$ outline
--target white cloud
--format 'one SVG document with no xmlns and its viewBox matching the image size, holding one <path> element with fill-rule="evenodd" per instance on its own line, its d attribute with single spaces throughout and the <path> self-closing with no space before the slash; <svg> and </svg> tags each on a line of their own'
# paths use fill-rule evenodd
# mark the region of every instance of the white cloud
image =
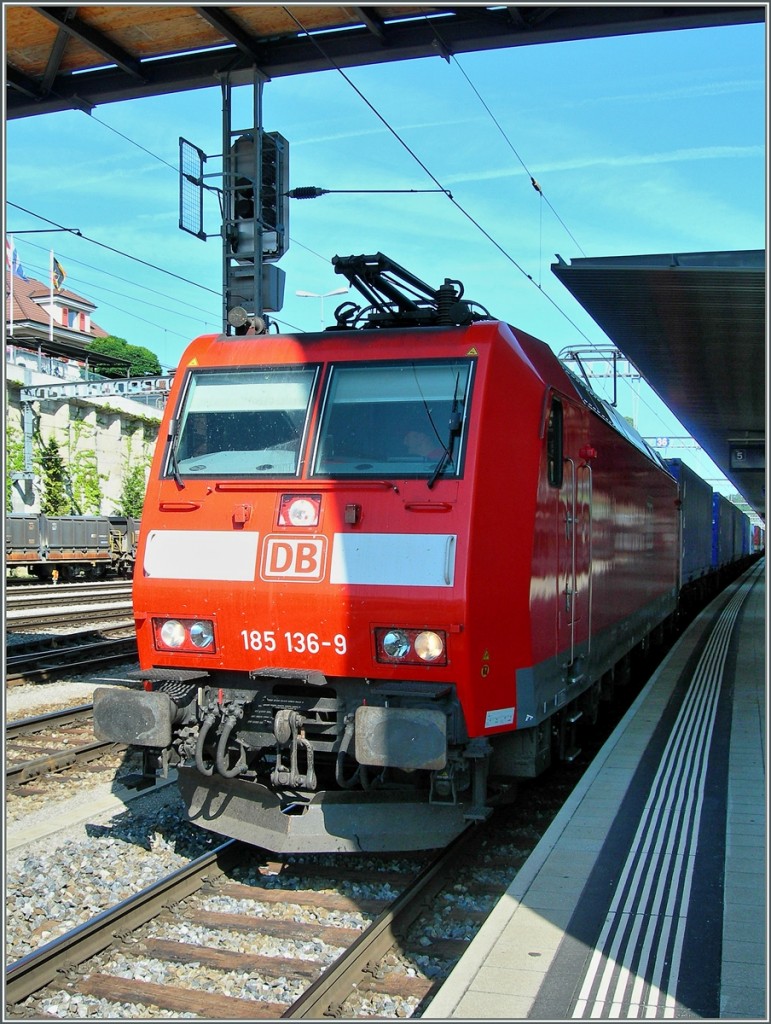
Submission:
<svg viewBox="0 0 771 1024">
<path fill-rule="evenodd" d="M 630 93 L 613 93 L 571 102 L 568 106 L 575 108 L 583 107 L 600 102 L 605 103 L 610 101 L 625 104 L 639 102 L 647 104 L 664 103 L 687 100 L 713 99 L 717 97 L 742 93 L 761 92 L 765 86 L 759 78 L 729 81 L 704 81 L 691 85 L 671 88 L 660 91 L 641 91 Z"/>
<path fill-rule="evenodd" d="M 634 167 L 719 159 L 742 159 L 763 157 L 765 152 L 763 146 L 710 146 L 688 148 L 645 154 L 609 155 L 586 156 L 534 165 L 530 168 L 533 174 L 555 173 L 601 167 L 608 168 Z M 444 180 L 447 185 L 512 177 L 521 174 L 521 168 L 513 165 L 509 167 L 445 175 Z"/>
</svg>

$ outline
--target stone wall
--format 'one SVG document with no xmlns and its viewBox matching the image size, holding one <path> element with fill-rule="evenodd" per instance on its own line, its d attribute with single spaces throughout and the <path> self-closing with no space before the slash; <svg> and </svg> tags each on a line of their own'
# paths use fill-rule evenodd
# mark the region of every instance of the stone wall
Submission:
<svg viewBox="0 0 771 1024">
<path fill-rule="evenodd" d="M 92 466 L 102 493 L 100 514 L 114 514 L 119 506 L 125 477 L 131 467 L 140 464 L 148 469 L 157 437 L 162 411 L 163 397 L 153 398 L 149 404 L 117 396 L 33 401 L 31 422 L 35 449 L 54 438 L 66 466 L 72 472 L 83 471 Z M 20 393 L 22 386 L 62 383 L 60 377 L 6 362 L 6 469 L 11 467 L 13 453 L 23 440 L 25 425 Z M 19 481 L 12 487 L 12 512 L 39 512 L 42 493 L 42 481 L 37 474 L 31 482 Z M 90 508 L 81 510 L 87 513 L 98 511 Z"/>
</svg>

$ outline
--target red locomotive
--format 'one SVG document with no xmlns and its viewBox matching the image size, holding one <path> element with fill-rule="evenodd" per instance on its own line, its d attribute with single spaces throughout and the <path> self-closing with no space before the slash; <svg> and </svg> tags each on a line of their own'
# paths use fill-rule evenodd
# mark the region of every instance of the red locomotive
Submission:
<svg viewBox="0 0 771 1024">
<path fill-rule="evenodd" d="M 337 326 L 318 334 L 203 336 L 189 345 L 176 375 L 151 472 L 134 581 L 134 605 L 144 690 L 99 689 L 94 695 L 96 735 L 144 746 L 146 773 L 174 769 L 194 823 L 275 851 L 404 850 L 442 846 L 505 795 L 515 779 L 541 773 L 554 756 L 571 757 L 575 722 L 596 712 L 601 688 L 629 667 L 629 654 L 671 618 L 678 600 L 678 486 L 659 458 L 616 412 L 564 367 L 546 345 L 464 300 L 457 281 L 433 290 L 380 254 L 333 261 L 370 302 L 364 309 L 346 302 L 336 311 Z"/>
</svg>

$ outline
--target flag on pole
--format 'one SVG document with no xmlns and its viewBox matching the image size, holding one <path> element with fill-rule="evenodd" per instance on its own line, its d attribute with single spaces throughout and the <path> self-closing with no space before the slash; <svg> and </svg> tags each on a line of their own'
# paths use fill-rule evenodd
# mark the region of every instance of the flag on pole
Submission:
<svg viewBox="0 0 771 1024">
<path fill-rule="evenodd" d="M 49 279 L 50 283 L 49 287 L 50 291 L 49 300 L 49 341 L 52 345 L 54 338 L 54 301 L 55 279 L 55 266 L 57 262 L 54 257 L 53 248 L 49 252 Z"/>
<path fill-rule="evenodd" d="M 17 250 L 13 249 L 13 273 L 25 281 L 29 280 L 20 262 Z"/>
<path fill-rule="evenodd" d="M 62 266 L 56 258 L 52 256 L 52 285 L 56 292 L 60 292 L 64 286 L 64 281 L 66 277 L 66 273 Z"/>
<path fill-rule="evenodd" d="M 29 280 L 20 261 L 18 252 L 15 246 L 13 236 L 6 236 L 6 269 L 11 271 L 12 275 L 18 276 L 25 281 Z"/>
<path fill-rule="evenodd" d="M 9 272 L 9 283 L 7 335 L 11 338 L 13 337 L 14 329 L 15 308 L 14 301 L 14 286 L 13 273 Z M 6 267 L 8 271 L 12 271 L 12 258 L 14 250 L 14 245 L 12 236 L 6 235 Z"/>
<path fill-rule="evenodd" d="M 18 251 L 14 247 L 12 255 L 12 263 L 13 275 L 20 277 L 24 282 L 29 280 L 19 259 Z"/>
</svg>

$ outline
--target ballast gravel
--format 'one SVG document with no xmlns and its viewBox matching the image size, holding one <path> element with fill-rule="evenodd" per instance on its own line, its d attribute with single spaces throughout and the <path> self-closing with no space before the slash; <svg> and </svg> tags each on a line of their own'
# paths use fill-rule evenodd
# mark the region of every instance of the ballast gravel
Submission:
<svg viewBox="0 0 771 1024">
<path fill-rule="evenodd" d="M 105 824 L 87 823 L 70 834 L 59 834 L 7 854 L 5 881 L 5 940 L 7 965 L 153 883 L 216 845 L 216 838 L 191 825 L 186 819 L 185 809 L 176 793 L 164 791 L 164 805 L 151 807 L 141 810 L 131 807 Z"/>
<path fill-rule="evenodd" d="M 109 784 L 96 787 L 78 783 L 77 792 L 55 805 L 30 801 L 31 812 L 19 818 L 15 813 L 6 817 L 7 838 L 19 843 L 19 829 L 37 830 L 51 819 L 51 833 L 5 851 L 5 941 L 7 966 L 219 845 L 222 839 L 191 824 L 174 785 L 138 796 L 115 814 L 90 814 L 97 793 L 110 790 Z M 303 977 L 266 977 L 257 972 L 223 972 L 198 963 L 171 963 L 132 955 L 130 937 L 126 948 L 112 948 L 90 961 L 88 969 L 163 984 L 290 1005 L 309 984 Z M 143 935 L 193 944 L 220 946 L 275 957 L 298 957 L 325 966 L 337 957 L 340 948 L 320 940 L 291 939 L 219 929 L 215 931 L 189 922 L 157 919 L 144 926 Z M 162 1010 L 152 1005 L 118 1003 L 64 990 L 47 990 L 27 1000 L 21 1011 L 61 1019 L 105 1020 L 197 1017 L 192 1013 Z M 135 686 L 122 668 L 91 679 L 68 679 L 57 684 L 8 689 L 6 715 L 14 719 L 89 702 L 96 685 Z M 365 913 L 343 911 L 315 912 L 288 903 L 280 906 L 216 895 L 204 903 L 213 911 L 300 920 L 317 920 L 319 924 L 364 930 L 371 918 Z M 357 1016 L 408 1018 L 416 1014 L 419 1000 L 362 992 Z M 354 898 L 393 899 L 398 893 L 388 884 L 377 881 L 383 863 L 362 857 L 360 866 L 371 866 L 372 881 L 329 882 L 334 889 Z M 266 888 L 307 887 L 301 876 L 302 857 L 297 857 L 298 881 L 262 874 L 260 858 L 237 869 L 234 880 Z M 415 941 L 427 947 L 433 937 L 471 938 L 474 930 L 443 920 L 439 906 Z M 398 953 L 387 968 L 435 979 L 445 972 L 433 957 L 419 955 L 407 958 Z M 463 887 L 443 898 L 456 908 L 479 909 L 482 904 Z M 314 865 L 340 866 L 335 854 L 308 857 Z M 415 865 L 396 858 L 390 868 L 409 872 Z M 313 883 L 323 889 L 323 878 Z"/>
<path fill-rule="evenodd" d="M 132 806 L 106 823 L 86 823 L 81 834 L 59 835 L 9 856 L 6 878 L 6 961 L 7 965 L 149 885 L 218 844 L 220 839 L 190 824 L 176 791 L 171 787 L 162 794 L 139 798 Z M 89 970 L 133 979 L 240 998 L 252 998 L 289 1005 L 302 994 L 309 981 L 300 977 L 266 977 L 257 972 L 223 972 L 198 963 L 174 963 L 133 955 L 130 948 L 108 950 L 89 961 Z M 326 967 L 339 954 L 341 947 L 319 940 L 295 939 L 209 928 L 181 920 L 155 919 L 143 928 L 144 937 L 207 945 L 276 957 L 298 957 Z M 129 1019 L 193 1017 L 197 1015 L 138 1004 L 125 1004 L 63 991 L 46 991 L 28 1001 L 27 1009 L 62 1019 Z M 296 905 L 277 906 L 212 894 L 201 903 L 213 911 L 308 920 Z M 371 996 L 371 1015 L 410 1018 L 418 1000 Z M 378 868 L 372 864 L 372 884 L 352 882 L 340 887 L 354 897 L 389 899 L 397 895 L 390 885 L 377 882 Z M 322 924 L 362 930 L 371 920 L 366 914 L 341 911 L 327 913 Z M 257 863 L 239 868 L 233 879 L 270 888 L 284 886 L 284 881 L 261 874 Z"/>
</svg>

